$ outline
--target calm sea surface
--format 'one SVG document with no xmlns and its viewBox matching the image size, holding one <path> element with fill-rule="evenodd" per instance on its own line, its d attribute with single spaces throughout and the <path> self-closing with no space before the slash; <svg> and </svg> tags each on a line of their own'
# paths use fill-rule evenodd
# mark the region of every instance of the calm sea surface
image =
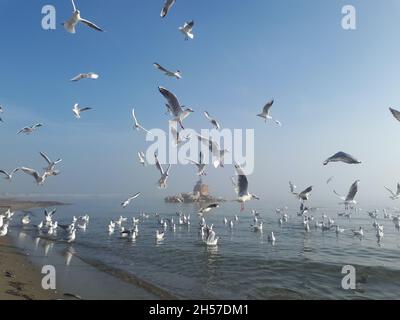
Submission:
<svg viewBox="0 0 400 320">
<path fill-rule="evenodd" d="M 338 236 L 334 231 L 325 232 L 312 226 L 309 234 L 304 230 L 301 217 L 296 216 L 296 208 L 288 209 L 289 221 L 280 227 L 275 209 L 258 202 L 256 207 L 265 223 L 263 232 L 254 232 L 252 227 L 251 203 L 242 214 L 237 203 L 225 203 L 218 209 L 206 216 L 207 224 L 214 224 L 214 230 L 221 239 L 217 247 L 205 247 L 199 236 L 199 219 L 196 205 L 180 205 L 166 204 L 160 201 L 135 204 L 124 210 L 119 205 L 122 199 L 97 199 L 93 200 L 74 200 L 72 205 L 58 207 L 55 219 L 62 224 L 69 224 L 74 216 L 89 214 L 91 218 L 87 231 L 78 231 L 76 242 L 71 245 L 61 241 L 50 241 L 37 238 L 37 232 L 32 226 L 22 228 L 19 221 L 22 214 L 18 212 L 11 225 L 11 233 L 20 247 L 27 251 L 37 264 L 54 263 L 62 270 L 62 283 L 72 290 L 92 298 L 138 298 L 171 297 L 187 299 L 370 299 L 398 299 L 400 295 L 400 235 L 392 221 L 383 219 L 382 211 L 377 221 L 384 225 L 385 234 L 380 244 L 377 243 L 373 222 L 365 210 L 354 214 L 352 219 L 338 217 L 339 208 L 324 208 L 312 213 L 317 220 L 321 220 L 322 214 L 326 214 L 347 230 Z M 141 219 L 138 239 L 134 242 L 120 237 L 118 229 L 110 236 L 107 229 L 109 221 L 122 215 L 129 218 L 127 226 L 131 226 L 131 217 L 137 217 L 143 211 L 151 215 L 148 219 Z M 168 228 L 164 241 L 157 243 L 155 239 L 155 231 L 162 228 L 155 217 L 156 212 L 163 218 L 173 218 L 178 223 L 176 211 L 191 213 L 191 226 L 177 226 L 175 233 Z M 341 289 L 342 268 L 345 264 L 356 267 L 357 289 L 348 291 Z M 44 217 L 42 208 L 34 212 L 32 224 L 38 224 Z M 233 219 L 236 213 L 239 217 L 232 230 L 223 223 L 223 218 Z M 350 229 L 364 228 L 365 236 L 362 240 L 353 236 Z M 273 246 L 266 238 L 272 230 L 275 234 L 277 241 Z M 63 238 L 63 231 L 58 231 L 58 239 Z M 88 281 L 93 273 L 97 275 Z"/>
</svg>

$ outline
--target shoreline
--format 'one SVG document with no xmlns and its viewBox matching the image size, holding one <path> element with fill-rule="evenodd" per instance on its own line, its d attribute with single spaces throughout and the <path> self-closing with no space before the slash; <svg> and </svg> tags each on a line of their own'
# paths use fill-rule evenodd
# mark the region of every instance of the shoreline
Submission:
<svg viewBox="0 0 400 320">
<path fill-rule="evenodd" d="M 0 209 L 9 209 L 13 211 L 27 210 L 31 209 L 42 208 L 57 206 L 61 206 L 68 205 L 68 204 L 56 201 L 44 201 L 26 200 L 22 200 L 15 198 L 0 198 Z"/>
</svg>

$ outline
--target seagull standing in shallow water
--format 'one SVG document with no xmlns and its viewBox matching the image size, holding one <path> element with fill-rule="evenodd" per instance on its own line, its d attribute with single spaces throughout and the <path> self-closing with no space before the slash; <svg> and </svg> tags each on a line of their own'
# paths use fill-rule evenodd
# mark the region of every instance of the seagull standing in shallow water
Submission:
<svg viewBox="0 0 400 320">
<path fill-rule="evenodd" d="M 244 211 L 244 203 L 246 202 L 254 199 L 259 200 L 259 197 L 258 197 L 253 194 L 249 193 L 248 188 L 248 180 L 241 167 L 235 164 L 235 168 L 238 176 L 238 180 L 237 184 L 238 188 L 238 197 L 236 201 L 237 201 L 242 204 L 241 205 L 241 211 Z"/>
<path fill-rule="evenodd" d="M 82 23 L 91 28 L 98 31 L 103 32 L 103 30 L 95 24 L 91 22 L 88 20 L 82 18 L 80 12 L 77 8 L 75 4 L 74 0 L 71 0 L 73 8 L 73 14 L 69 20 L 63 23 L 64 28 L 70 33 L 75 34 L 76 32 L 76 27 L 78 23 Z"/>
</svg>

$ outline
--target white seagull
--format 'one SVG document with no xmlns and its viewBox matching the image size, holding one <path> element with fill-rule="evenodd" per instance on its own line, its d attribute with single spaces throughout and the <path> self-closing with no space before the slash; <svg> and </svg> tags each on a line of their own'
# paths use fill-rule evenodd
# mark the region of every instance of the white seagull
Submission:
<svg viewBox="0 0 400 320">
<path fill-rule="evenodd" d="M 219 125 L 218 121 L 211 117 L 209 113 L 206 110 L 204 113 L 205 116 L 215 128 L 215 129 L 219 130 L 220 129 L 220 125 Z"/>
<path fill-rule="evenodd" d="M 178 70 L 174 72 L 170 71 L 159 64 L 157 63 L 153 63 L 154 67 L 158 69 L 158 70 L 162 72 L 166 75 L 170 77 L 175 77 L 177 79 L 181 79 L 182 77 L 182 75 L 180 71 Z"/>
<path fill-rule="evenodd" d="M 361 164 L 361 162 L 351 155 L 344 152 L 340 151 L 323 162 L 323 165 L 326 165 L 331 162 L 342 162 L 348 164 Z"/>
<path fill-rule="evenodd" d="M 33 125 L 29 127 L 25 127 L 20 130 L 17 134 L 24 133 L 28 135 L 32 133 L 38 128 L 43 126 L 43 124 L 39 123 L 34 125 Z"/>
<path fill-rule="evenodd" d="M 206 145 L 207 145 L 212 154 L 215 159 L 213 162 L 214 167 L 216 168 L 220 167 L 223 168 L 224 166 L 224 158 L 226 154 L 230 152 L 230 150 L 226 149 L 222 150 L 216 142 L 211 139 L 203 137 L 199 135 L 198 134 L 198 139 Z"/>
<path fill-rule="evenodd" d="M 194 39 L 193 30 L 194 22 L 193 20 L 189 22 L 185 22 L 183 27 L 180 27 L 179 29 L 185 36 L 185 41 L 189 40 L 190 39 Z"/>
<path fill-rule="evenodd" d="M 139 197 L 141 193 L 139 192 L 137 193 L 131 197 L 127 199 L 127 200 L 122 203 L 121 204 L 122 207 L 125 208 L 135 199 Z"/>
<path fill-rule="evenodd" d="M 146 166 L 146 157 L 144 153 L 142 152 L 138 152 L 138 156 L 140 163 L 144 166 Z"/>
<path fill-rule="evenodd" d="M 48 173 L 53 173 L 55 170 L 55 166 L 61 162 L 62 162 L 62 159 L 57 159 L 56 161 L 52 161 L 47 155 L 41 152 L 40 153 L 40 154 L 44 159 L 47 163 L 49 165 L 45 168 L 43 169 L 50 175 L 54 175 Z"/>
<path fill-rule="evenodd" d="M 344 204 L 345 205 L 345 209 L 347 209 L 350 207 L 348 206 L 356 205 L 357 203 L 356 199 L 355 201 L 354 199 L 358 191 L 358 186 L 360 182 L 360 180 L 356 180 L 351 186 L 348 193 L 346 197 L 339 194 L 334 190 L 335 195 L 339 197 L 339 199 L 343 200 L 344 202 L 340 204 Z"/>
<path fill-rule="evenodd" d="M 3 170 L 0 170 L 0 173 L 4 175 L 5 175 L 5 179 L 9 181 L 11 181 L 13 177 L 13 176 L 16 172 L 20 170 L 21 169 L 17 168 L 15 169 L 10 173 L 7 172 Z"/>
<path fill-rule="evenodd" d="M 264 107 L 263 108 L 262 113 L 261 113 L 256 116 L 263 118 L 265 121 L 266 124 L 267 122 L 267 120 L 273 120 L 272 116 L 270 114 L 271 109 L 274 103 L 274 99 L 268 101 Z M 275 119 L 275 123 L 279 126 L 282 126 L 281 122 L 276 120 Z"/>
<path fill-rule="evenodd" d="M 173 138 L 174 142 L 174 146 L 176 147 L 185 142 L 189 140 L 190 140 L 191 137 L 190 134 L 189 134 L 182 138 L 180 134 L 174 126 L 175 125 L 170 125 L 171 130 L 171 134 Z"/>
<path fill-rule="evenodd" d="M 73 113 L 76 118 L 79 119 L 81 118 L 81 113 L 87 111 L 92 110 L 92 108 L 88 107 L 80 108 L 78 103 L 77 103 L 73 106 L 72 111 Z"/>
<path fill-rule="evenodd" d="M 292 193 L 301 200 L 304 201 L 308 200 L 313 189 L 313 186 L 311 186 L 307 188 L 303 191 L 299 193 L 294 193 L 294 192 Z"/>
<path fill-rule="evenodd" d="M 206 176 L 206 174 L 205 170 L 206 164 L 203 163 L 203 156 L 201 151 L 199 154 L 199 161 L 197 162 L 190 159 L 187 159 L 189 162 L 193 164 L 197 167 L 198 171 L 197 175 L 200 176 Z"/>
<path fill-rule="evenodd" d="M 163 7 L 160 15 L 162 19 L 163 18 L 166 17 L 168 13 L 171 8 L 175 3 L 175 0 L 166 0 L 166 1 Z"/>
<path fill-rule="evenodd" d="M 160 92 L 168 102 L 167 106 L 169 110 L 175 118 L 172 120 L 179 123 L 182 129 L 184 129 L 183 124 L 184 119 L 186 119 L 190 114 L 194 112 L 191 108 L 185 108 L 184 110 L 184 106 L 181 106 L 177 98 L 173 93 L 162 87 L 158 88 Z"/>
<path fill-rule="evenodd" d="M 397 187 L 396 193 L 394 192 L 389 188 L 385 186 L 385 189 L 391 193 L 390 199 L 395 200 L 400 198 L 400 182 L 399 184 L 398 182 Z"/>
<path fill-rule="evenodd" d="M 97 80 L 99 77 L 99 75 L 95 73 L 91 72 L 89 73 L 81 73 L 76 76 L 69 81 L 73 82 L 77 82 L 83 79 L 88 79 Z"/>
<path fill-rule="evenodd" d="M 216 208 L 219 208 L 220 205 L 216 203 L 212 203 L 214 204 L 211 204 L 205 207 L 203 207 L 199 210 L 199 214 L 207 213 Z"/>
<path fill-rule="evenodd" d="M 236 201 L 240 203 L 241 203 L 241 211 L 244 211 L 244 203 L 246 202 L 254 199 L 259 200 L 259 197 L 258 197 L 253 194 L 249 193 L 248 188 L 248 180 L 241 167 L 235 164 L 235 168 L 238 176 L 238 180 L 237 184 L 238 188 L 238 196 Z"/>
<path fill-rule="evenodd" d="M 70 0 L 72 1 L 73 10 L 73 14 L 69 20 L 63 23 L 65 29 L 70 33 L 75 34 L 76 32 L 76 28 L 77 24 L 81 22 L 82 23 L 89 27 L 98 31 L 103 32 L 103 30 L 99 27 L 93 23 L 81 17 L 80 12 L 77 8 L 75 4 L 74 0 Z"/>
<path fill-rule="evenodd" d="M 169 176 L 169 172 L 171 167 L 171 164 L 169 164 L 166 171 L 163 169 L 159 161 L 156 153 L 154 154 L 155 158 L 155 164 L 158 170 L 160 171 L 161 177 L 158 182 L 158 184 L 159 188 L 163 189 L 167 188 L 167 180 Z"/>
<path fill-rule="evenodd" d="M 135 114 L 135 109 L 132 109 L 132 115 L 134 122 L 134 129 L 138 131 L 141 129 L 142 130 L 146 132 L 147 133 L 151 134 L 152 133 L 147 130 L 142 126 L 141 125 L 138 121 Z"/>
<path fill-rule="evenodd" d="M 46 179 L 49 175 L 49 172 L 45 171 L 43 175 L 38 175 L 40 174 L 36 171 L 32 169 L 24 167 L 22 167 L 21 170 L 25 173 L 31 175 L 35 180 L 38 185 L 43 185 Z"/>
</svg>

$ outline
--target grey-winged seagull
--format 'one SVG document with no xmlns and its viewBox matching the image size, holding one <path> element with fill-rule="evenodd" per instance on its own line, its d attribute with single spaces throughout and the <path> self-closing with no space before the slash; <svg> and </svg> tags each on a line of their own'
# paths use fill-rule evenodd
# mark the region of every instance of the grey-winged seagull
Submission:
<svg viewBox="0 0 400 320">
<path fill-rule="evenodd" d="M 205 116 L 210 122 L 214 127 L 215 129 L 219 130 L 220 128 L 220 126 L 217 120 L 211 117 L 209 113 L 206 110 L 204 113 Z"/>
<path fill-rule="evenodd" d="M 80 108 L 78 103 L 77 103 L 73 106 L 72 110 L 73 114 L 74 114 L 75 118 L 80 119 L 81 117 L 81 113 L 87 111 L 92 110 L 92 108 L 88 107 Z"/>
<path fill-rule="evenodd" d="M 179 30 L 185 35 L 185 39 L 186 41 L 190 39 L 194 39 L 193 30 L 194 22 L 193 20 L 189 22 L 185 22 L 183 27 L 180 27 Z"/>
<path fill-rule="evenodd" d="M 91 28 L 98 31 L 103 32 L 103 30 L 95 24 L 88 20 L 82 18 L 80 12 L 77 8 L 75 4 L 74 0 L 71 0 L 73 8 L 73 13 L 70 19 L 67 21 L 63 23 L 65 29 L 70 33 L 75 34 L 76 32 L 76 27 L 78 23 L 82 23 Z"/>
<path fill-rule="evenodd" d="M 175 77 L 177 79 L 181 79 L 182 77 L 182 75 L 180 71 L 178 70 L 174 72 L 170 71 L 159 64 L 157 63 L 153 63 L 154 67 L 158 69 L 160 71 L 166 75 L 170 77 Z"/>
<path fill-rule="evenodd" d="M 347 153 L 341 151 L 326 159 L 323 163 L 323 165 L 326 165 L 331 162 L 342 162 L 348 164 L 361 164 L 361 162 L 351 155 Z"/>
<path fill-rule="evenodd" d="M 339 199 L 345 202 L 342 203 L 340 203 L 345 205 L 345 209 L 348 209 L 349 207 L 357 204 L 357 201 L 355 200 L 354 199 L 358 191 L 358 187 L 360 182 L 360 180 L 356 180 L 351 186 L 347 195 L 348 196 L 343 196 L 339 194 L 334 190 L 335 195 L 339 197 Z"/>
<path fill-rule="evenodd" d="M 385 186 L 385 189 L 390 192 L 391 196 L 389 197 L 393 200 L 395 200 L 400 198 L 400 182 L 399 184 L 398 182 L 397 187 L 396 193 L 394 192 L 389 188 Z"/>
<path fill-rule="evenodd" d="M 260 198 L 253 194 L 249 193 L 248 188 L 248 180 L 242 169 L 239 165 L 235 165 L 236 172 L 238 177 L 237 183 L 238 191 L 237 200 L 235 200 L 242 204 L 241 205 L 241 211 L 244 211 L 244 203 L 251 200 L 260 200 Z"/>
<path fill-rule="evenodd" d="M 214 167 L 216 168 L 220 167 L 223 168 L 224 166 L 224 158 L 226 154 L 230 152 L 230 150 L 226 149 L 221 149 L 217 142 L 213 141 L 212 139 L 203 137 L 199 135 L 198 136 L 199 141 L 203 142 L 208 147 L 215 159 L 213 162 Z"/>
<path fill-rule="evenodd" d="M 166 17 L 168 13 L 171 8 L 175 3 L 176 0 L 166 0 L 163 7 L 160 15 L 162 19 L 163 18 Z"/>
<path fill-rule="evenodd" d="M 171 168 L 171 164 L 168 165 L 167 170 L 164 171 L 159 161 L 157 154 L 156 153 L 154 154 L 155 158 L 155 163 L 156 167 L 159 171 L 161 175 L 161 177 L 158 182 L 158 184 L 159 188 L 163 189 L 167 188 L 167 181 L 169 176 L 169 172 Z"/>
<path fill-rule="evenodd" d="M 34 125 L 33 125 L 29 127 L 25 127 L 20 130 L 17 134 L 24 133 L 28 135 L 32 133 L 37 129 L 43 126 L 43 124 L 39 123 Z"/>
</svg>

